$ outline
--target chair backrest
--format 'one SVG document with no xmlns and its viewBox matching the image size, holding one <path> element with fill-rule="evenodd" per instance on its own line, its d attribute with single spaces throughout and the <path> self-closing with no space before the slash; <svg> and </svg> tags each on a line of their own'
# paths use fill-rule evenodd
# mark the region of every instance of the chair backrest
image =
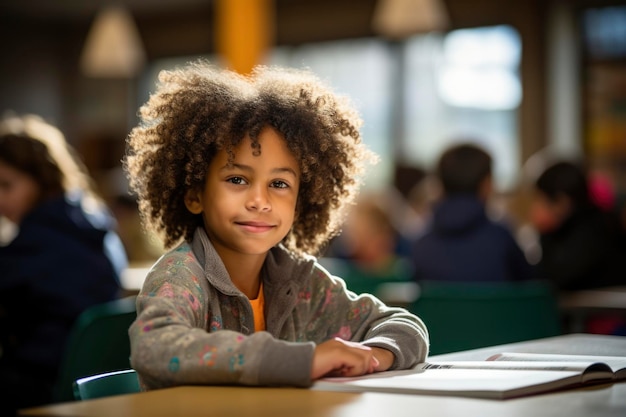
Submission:
<svg viewBox="0 0 626 417">
<path fill-rule="evenodd" d="M 124 370 L 100 374 L 78 379 L 73 384 L 74 399 L 79 400 L 84 400 L 129 393 L 135 393 L 140 391 L 140 387 L 136 371 L 131 369 Z"/>
<path fill-rule="evenodd" d="M 128 333 L 128 329 L 136 317 L 135 295 L 90 307 L 79 316 L 74 325 L 68 341 L 55 388 L 54 397 L 55 401 L 74 401 L 73 388 L 73 383 L 80 378 L 107 372 L 130 369 L 130 343 Z"/>
<path fill-rule="evenodd" d="M 399 287 L 401 291 L 411 287 L 414 283 L 411 279 L 409 263 L 399 257 L 386 271 L 370 271 L 358 267 L 351 261 L 339 258 L 323 257 L 317 260 L 323 266 L 331 273 L 343 279 L 346 283 L 348 289 L 358 294 L 366 293 L 373 294 L 388 304 L 395 305 L 399 300 L 401 304 L 406 304 L 406 296 L 400 297 L 395 293 Z M 397 289 L 395 284 L 398 284 Z"/>
<path fill-rule="evenodd" d="M 562 333 L 557 298 L 552 286 L 542 281 L 507 283 L 458 283 L 424 282 L 420 283 L 420 293 L 417 300 L 409 308 L 424 321 L 429 331 L 432 355 L 558 335 Z"/>
</svg>

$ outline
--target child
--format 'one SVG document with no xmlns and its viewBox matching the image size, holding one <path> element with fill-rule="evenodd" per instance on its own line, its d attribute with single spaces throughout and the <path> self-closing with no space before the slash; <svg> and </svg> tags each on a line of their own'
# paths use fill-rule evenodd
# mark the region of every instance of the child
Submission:
<svg viewBox="0 0 626 417">
<path fill-rule="evenodd" d="M 119 273 L 126 264 L 126 256 L 123 245 L 116 233 L 114 219 L 95 192 L 85 169 L 59 130 L 36 115 L 11 115 L 0 120 L 0 219 L 15 226 L 17 232 L 0 245 L 0 388 L 3 396 L 0 415 L 7 415 L 19 408 L 49 403 L 53 400 L 52 391 L 72 324 L 81 312 L 90 306 L 115 299 L 119 294 Z"/>
<path fill-rule="evenodd" d="M 566 291 L 622 285 L 626 282 L 626 267 L 623 256 L 626 251 L 626 238 L 620 226 L 616 212 L 602 210 L 592 199 L 589 187 L 589 176 L 584 164 L 564 160 L 552 162 L 536 179 L 528 217 L 539 235 L 542 256 L 537 266 L 539 277 L 551 281 L 559 290 Z"/>
<path fill-rule="evenodd" d="M 405 310 L 386 306 L 370 295 L 358 296 L 347 290 L 342 280 L 329 274 L 308 253 L 315 253 L 335 235 L 342 220 L 342 209 L 354 199 L 365 163 L 374 156 L 360 143 L 360 118 L 344 99 L 334 95 L 309 72 L 259 67 L 248 78 L 198 62 L 175 71 L 161 73 L 159 89 L 141 109 L 142 123 L 131 131 L 125 164 L 145 222 L 162 235 L 166 247 L 176 246 L 158 260 L 147 277 L 137 301 L 138 317 L 130 329 L 132 364 L 146 389 L 186 384 L 221 384 L 310 386 L 315 379 L 328 375 L 352 376 L 390 369 L 408 368 L 425 359 L 428 349 L 428 336 L 422 321 Z"/>
<path fill-rule="evenodd" d="M 413 265 L 414 279 L 419 282 L 427 280 L 456 282 L 517 281 L 533 279 L 533 272 L 522 251 L 508 227 L 502 223 L 491 220 L 487 215 L 486 205 L 492 193 L 492 157 L 482 148 L 467 141 L 451 145 L 441 156 L 436 169 L 436 175 L 440 182 L 443 193 L 439 202 L 434 205 L 430 227 L 413 244 L 411 260 Z"/>
</svg>

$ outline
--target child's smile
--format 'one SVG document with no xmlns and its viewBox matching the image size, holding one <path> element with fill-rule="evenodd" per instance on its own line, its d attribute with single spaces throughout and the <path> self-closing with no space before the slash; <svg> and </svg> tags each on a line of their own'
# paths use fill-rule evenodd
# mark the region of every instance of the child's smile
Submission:
<svg viewBox="0 0 626 417">
<path fill-rule="evenodd" d="M 287 147 L 281 135 L 272 128 L 266 128 L 259 134 L 260 154 L 255 156 L 248 137 L 235 149 L 233 164 L 228 164 L 228 153 L 223 150 L 217 153 L 209 166 L 205 185 L 203 190 L 188 193 L 187 206 L 193 213 L 202 213 L 206 230 L 215 248 L 222 258 L 234 255 L 265 255 L 268 250 L 280 242 L 288 233 L 294 220 L 299 186 L 300 169 L 297 162 Z"/>
<path fill-rule="evenodd" d="M 271 224 L 263 222 L 251 221 L 239 221 L 234 223 L 238 225 L 245 231 L 251 233 L 262 233 L 271 230 L 274 226 Z"/>
</svg>

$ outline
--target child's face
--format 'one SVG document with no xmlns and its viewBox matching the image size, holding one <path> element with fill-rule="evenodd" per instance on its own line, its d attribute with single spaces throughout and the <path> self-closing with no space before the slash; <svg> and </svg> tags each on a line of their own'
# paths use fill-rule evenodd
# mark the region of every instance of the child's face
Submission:
<svg viewBox="0 0 626 417">
<path fill-rule="evenodd" d="M 244 139 L 236 149 L 233 164 L 229 165 L 227 152 L 222 150 L 216 154 L 209 166 L 204 190 L 187 192 L 185 201 L 187 208 L 194 214 L 202 213 L 206 231 L 218 253 L 222 257 L 236 255 L 265 255 L 269 249 L 279 243 L 289 232 L 295 217 L 295 211 L 299 187 L 300 171 L 297 161 L 288 149 L 282 137 L 273 128 L 265 128 L 259 136 L 261 155 L 253 156 L 250 139 Z"/>
<path fill-rule="evenodd" d="M 530 209 L 530 221 L 537 231 L 542 234 L 551 232 L 555 230 L 562 224 L 569 214 L 571 210 L 571 204 L 568 198 L 563 195 L 559 196 L 553 201 L 546 195 L 540 191 L 536 191 L 533 196 Z"/>
<path fill-rule="evenodd" d="M 32 177 L 25 173 L 12 167 L 4 162 L 0 161 L 0 216 L 5 217 L 13 223 L 19 224 L 22 219 L 36 204 L 40 196 L 40 187 Z"/>
</svg>

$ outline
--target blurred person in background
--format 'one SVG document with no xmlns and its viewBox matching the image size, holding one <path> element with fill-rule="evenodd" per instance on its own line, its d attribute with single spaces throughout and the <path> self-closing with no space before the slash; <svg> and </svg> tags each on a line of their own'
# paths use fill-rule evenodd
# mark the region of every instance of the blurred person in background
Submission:
<svg viewBox="0 0 626 417">
<path fill-rule="evenodd" d="M 130 191 L 127 178 L 123 171 L 121 165 L 107 172 L 104 180 L 102 193 L 117 223 L 117 231 L 126 251 L 130 268 L 145 268 L 151 265 L 165 252 L 157 236 L 150 232 L 143 229 L 137 201 L 137 196 Z"/>
<path fill-rule="evenodd" d="M 384 197 L 391 220 L 402 239 L 396 251 L 402 256 L 408 257 L 410 253 L 410 243 L 423 233 L 424 228 L 430 222 L 432 203 L 438 198 L 436 183 L 432 180 L 432 176 L 426 169 L 407 164 L 399 163 L 394 167 L 393 186 L 389 188 L 389 197 Z"/>
<path fill-rule="evenodd" d="M 604 187 L 599 193 L 598 183 L 591 184 L 589 175 L 583 164 L 564 160 L 552 163 L 539 174 L 534 183 L 534 189 L 530 209 L 530 222 L 538 233 L 541 255 L 536 269 L 540 277 L 552 281 L 558 289 L 565 291 L 594 288 L 626 284 L 626 237 L 618 216 L 611 205 L 606 203 L 612 199 L 597 197 L 608 195 Z"/>
<path fill-rule="evenodd" d="M 441 199 L 434 204 L 431 222 L 422 236 L 413 243 L 411 256 L 414 278 L 418 283 L 424 280 L 458 282 L 474 282 L 519 281 L 533 278 L 532 268 L 507 225 L 490 219 L 487 213 L 487 203 L 493 192 L 492 173 L 492 157 L 482 148 L 468 142 L 459 142 L 448 148 L 439 159 L 435 174 L 441 185 Z"/>
<path fill-rule="evenodd" d="M 389 207 L 395 201 L 392 195 L 382 192 L 370 191 L 359 196 L 354 206 L 350 209 L 343 225 L 341 233 L 332 243 L 326 252 L 325 257 L 319 261 L 330 269 L 332 273 L 342 277 L 346 282 L 351 290 L 358 293 L 366 292 L 376 294 L 376 290 L 379 285 L 386 282 L 405 282 L 410 280 L 410 266 L 406 257 L 402 252 L 405 245 L 405 240 L 395 227 Z"/>
<path fill-rule="evenodd" d="M 119 274 L 126 264 L 125 250 L 115 231 L 114 219 L 95 192 L 84 166 L 59 130 L 36 115 L 7 115 L 0 122 L 0 216 L 3 225 L 11 225 L 12 230 L 0 247 L 0 391 L 3 397 L 0 415 L 12 415 L 17 409 L 51 402 L 53 389 L 70 329 L 80 313 L 90 306 L 114 299 L 119 295 Z"/>
</svg>

